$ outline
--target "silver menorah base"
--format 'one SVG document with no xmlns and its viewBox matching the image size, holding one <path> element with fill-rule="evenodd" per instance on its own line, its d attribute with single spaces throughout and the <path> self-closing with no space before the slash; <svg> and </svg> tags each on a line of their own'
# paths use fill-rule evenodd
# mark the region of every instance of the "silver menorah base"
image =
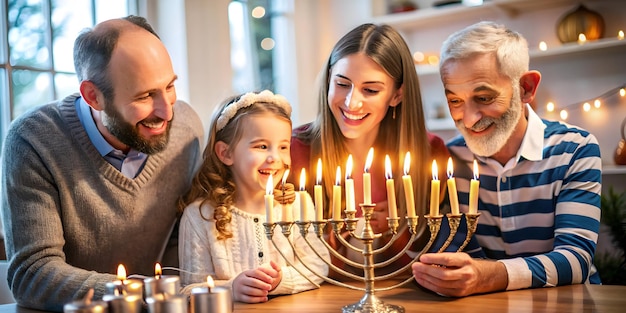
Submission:
<svg viewBox="0 0 626 313">
<path fill-rule="evenodd" d="M 375 288 L 375 282 L 387 280 L 395 277 L 409 270 L 413 262 L 417 261 L 422 254 L 430 250 L 440 231 L 443 215 L 425 217 L 430 233 L 429 240 L 422 250 L 415 255 L 412 261 L 400 268 L 388 274 L 375 276 L 375 269 L 385 267 L 402 257 L 417 239 L 418 217 L 406 217 L 407 227 L 411 237 L 401 251 L 391 258 L 378 263 L 374 263 L 374 256 L 388 250 L 398 238 L 399 218 L 386 218 L 393 237 L 382 247 L 374 249 L 373 244 L 375 239 L 381 237 L 381 234 L 374 233 L 370 223 L 375 205 L 371 204 L 361 204 L 364 220 L 364 226 L 360 235 L 355 233 L 358 220 L 355 216 L 355 211 L 345 211 L 347 217 L 342 220 L 264 223 L 267 238 L 271 241 L 275 227 L 279 224 L 282 233 L 289 241 L 294 252 L 294 256 L 312 273 L 329 283 L 351 289 L 365 291 L 364 295 L 358 302 L 344 306 L 341 312 L 348 313 L 379 313 L 406 312 L 402 306 L 386 303 L 376 296 L 375 292 L 390 290 L 404 285 L 412 281 L 413 276 L 391 286 L 380 288 Z M 298 225 L 300 233 L 312 250 L 334 271 L 346 277 L 364 283 L 364 287 L 359 287 L 341 282 L 314 272 L 310 269 L 306 263 L 302 262 L 289 238 L 293 224 Z M 313 225 L 316 236 L 324 245 L 332 255 L 348 265 L 363 270 L 363 276 L 356 275 L 334 265 L 319 254 L 315 249 L 307 237 L 311 223 Z M 330 225 L 337 240 L 345 247 L 358 252 L 363 256 L 363 263 L 357 263 L 338 253 L 323 237 L 326 225 Z M 461 222 L 462 214 L 446 214 L 451 232 L 437 252 L 444 252 L 453 241 Z M 476 229 L 480 213 L 470 214 L 465 214 L 467 226 L 467 231 L 464 241 L 457 251 L 462 251 L 469 242 Z M 349 232 L 350 237 L 355 239 L 362 243 L 363 247 L 357 247 L 344 238 L 340 233 L 345 230 Z M 295 267 L 294 268 L 313 285 L 319 286 Z M 287 257 L 279 250 L 289 265 L 293 266 Z"/>
</svg>

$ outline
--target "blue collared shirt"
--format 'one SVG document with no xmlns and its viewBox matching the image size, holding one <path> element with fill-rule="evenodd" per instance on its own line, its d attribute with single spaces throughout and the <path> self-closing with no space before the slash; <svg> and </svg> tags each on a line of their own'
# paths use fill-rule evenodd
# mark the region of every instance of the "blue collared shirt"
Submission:
<svg viewBox="0 0 626 313">
<path fill-rule="evenodd" d="M 148 155 L 131 148 L 127 154 L 124 154 L 123 151 L 116 149 L 107 142 L 97 128 L 96 124 L 91 115 L 91 107 L 81 98 L 76 99 L 76 108 L 78 116 L 82 125 L 86 131 L 91 141 L 104 159 L 129 178 L 135 178 L 139 173 L 143 167 L 147 159 Z"/>
</svg>

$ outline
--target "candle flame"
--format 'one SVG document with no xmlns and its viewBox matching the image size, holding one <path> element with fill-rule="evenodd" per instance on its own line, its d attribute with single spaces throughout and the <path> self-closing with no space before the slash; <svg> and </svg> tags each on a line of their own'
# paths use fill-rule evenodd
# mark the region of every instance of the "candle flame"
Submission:
<svg viewBox="0 0 626 313">
<path fill-rule="evenodd" d="M 274 184 L 273 181 L 273 175 L 270 175 L 268 178 L 266 185 L 266 195 L 273 195 Z"/>
<path fill-rule="evenodd" d="M 127 280 L 126 279 L 127 274 L 125 268 L 122 264 L 119 264 L 117 270 L 117 279 L 121 281 Z"/>
<path fill-rule="evenodd" d="M 341 171 L 340 166 L 337 167 L 336 176 L 336 185 L 339 186 L 341 185 Z"/>
<path fill-rule="evenodd" d="M 436 160 L 433 160 L 432 167 L 432 176 L 433 180 L 438 180 L 438 170 Z"/>
<path fill-rule="evenodd" d="M 364 170 L 365 173 L 369 173 L 369 170 L 373 161 L 373 155 L 374 151 L 373 147 L 371 147 L 368 152 L 365 165 Z"/>
<path fill-rule="evenodd" d="M 351 153 L 348 157 L 346 164 L 346 179 L 350 179 L 351 177 L 352 170 L 353 164 L 353 159 Z"/>
<path fill-rule="evenodd" d="M 386 155 L 385 158 L 385 175 L 386 179 L 391 179 L 393 178 L 392 174 L 391 163 L 389 155 Z"/>
<path fill-rule="evenodd" d="M 288 169 L 286 169 L 283 175 L 282 179 L 282 183 L 283 185 L 285 184 L 290 173 L 290 170 Z"/>
<path fill-rule="evenodd" d="M 448 159 L 447 168 L 447 172 L 448 178 L 452 178 L 453 176 L 453 164 L 452 159 L 450 156 Z"/>
<path fill-rule="evenodd" d="M 321 158 L 318 158 L 317 166 L 317 170 L 316 185 L 320 185 L 321 184 L 322 176 L 322 163 Z"/>
<path fill-rule="evenodd" d="M 579 44 L 580 43 L 584 43 L 586 40 L 586 35 L 584 33 L 580 33 L 578 37 Z"/>
<path fill-rule="evenodd" d="M 209 289 L 214 287 L 215 284 L 213 279 L 209 274 L 207 277 L 207 285 Z"/>
<path fill-rule="evenodd" d="M 475 180 L 478 180 L 479 179 L 479 175 L 477 162 L 478 161 L 474 160 L 473 165 L 473 176 Z"/>
<path fill-rule="evenodd" d="M 305 191 L 306 179 L 306 175 L 305 168 L 302 168 L 300 178 L 300 191 Z"/>
<path fill-rule="evenodd" d="M 161 276 L 162 274 L 162 269 L 160 264 L 158 263 L 156 263 L 155 266 L 155 275 L 157 278 Z"/>
<path fill-rule="evenodd" d="M 410 170 L 410 165 L 411 161 L 410 152 L 407 152 L 405 156 L 404 163 L 404 175 L 408 175 Z"/>
</svg>

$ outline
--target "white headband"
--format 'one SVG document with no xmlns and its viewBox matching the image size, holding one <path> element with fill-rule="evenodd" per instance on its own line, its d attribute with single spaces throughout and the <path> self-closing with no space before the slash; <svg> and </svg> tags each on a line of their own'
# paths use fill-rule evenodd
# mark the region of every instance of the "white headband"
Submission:
<svg viewBox="0 0 626 313">
<path fill-rule="evenodd" d="M 271 103 L 285 110 L 289 118 L 291 114 L 291 106 L 285 97 L 279 94 L 274 94 L 268 90 L 264 90 L 259 93 L 250 92 L 243 95 L 239 98 L 239 100 L 226 106 L 221 113 L 216 124 L 216 131 L 222 130 L 232 118 L 236 115 L 237 111 L 258 102 Z"/>
</svg>

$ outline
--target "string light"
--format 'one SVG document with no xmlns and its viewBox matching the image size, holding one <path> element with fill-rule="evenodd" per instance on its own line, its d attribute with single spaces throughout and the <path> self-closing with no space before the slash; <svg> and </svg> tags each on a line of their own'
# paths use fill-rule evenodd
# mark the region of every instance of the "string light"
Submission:
<svg viewBox="0 0 626 313">
<path fill-rule="evenodd" d="M 584 112 L 589 112 L 593 109 L 591 103 L 593 103 L 593 108 L 597 109 L 601 108 L 603 100 L 605 103 L 608 98 L 613 96 L 618 95 L 623 98 L 626 96 L 626 85 L 623 85 L 612 89 L 597 97 L 592 100 L 583 101 L 578 103 L 572 104 L 559 108 L 559 115 L 562 120 L 566 120 L 569 115 L 569 111 L 577 106 L 581 106 Z M 555 103 L 551 101 L 546 104 L 546 112 L 553 112 L 557 110 Z"/>
</svg>

